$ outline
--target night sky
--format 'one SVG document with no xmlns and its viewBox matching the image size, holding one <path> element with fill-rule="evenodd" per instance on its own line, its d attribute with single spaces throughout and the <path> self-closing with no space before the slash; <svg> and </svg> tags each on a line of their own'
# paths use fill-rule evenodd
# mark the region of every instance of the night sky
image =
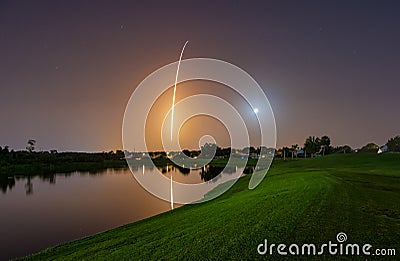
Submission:
<svg viewBox="0 0 400 261">
<path fill-rule="evenodd" d="M 308 135 L 329 135 L 334 145 L 348 144 L 356 148 L 372 141 L 382 146 L 390 137 L 400 134 L 400 49 L 400 3 L 396 1 L 285 1 L 196 1 L 123 2 L 115 1 L 0 1 L 0 146 L 8 145 L 15 149 L 24 149 L 29 138 L 37 139 L 37 149 L 50 149 L 82 151 L 97 151 L 121 149 L 121 129 L 124 110 L 130 96 L 136 87 L 148 74 L 162 66 L 177 61 L 184 41 L 189 40 L 183 59 L 195 57 L 210 57 L 230 62 L 246 70 L 259 82 L 269 99 L 276 117 L 278 145 L 302 144 Z"/>
</svg>

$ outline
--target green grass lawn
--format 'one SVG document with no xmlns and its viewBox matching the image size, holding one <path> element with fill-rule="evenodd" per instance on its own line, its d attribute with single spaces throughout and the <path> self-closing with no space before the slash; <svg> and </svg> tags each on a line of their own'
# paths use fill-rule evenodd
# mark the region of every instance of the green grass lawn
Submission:
<svg viewBox="0 0 400 261">
<path fill-rule="evenodd" d="M 242 178 L 226 193 L 214 200 L 202 204 L 188 205 L 160 215 L 93 236 L 45 250 L 27 258 L 32 260 L 61 259 L 106 259 L 110 260 L 133 259 L 139 260 L 160 259 L 188 259 L 193 260 L 216 259 L 239 259 L 243 260 L 265 258 L 257 253 L 257 246 L 266 239 L 271 243 L 301 244 L 306 243 L 323 244 L 330 240 L 336 243 L 336 234 L 344 231 L 348 238 L 347 243 L 371 244 L 375 248 L 396 248 L 396 258 L 400 258 L 400 154 L 350 154 L 328 156 L 321 158 L 283 161 L 279 159 L 274 161 L 268 175 L 255 190 L 248 190 L 249 175 Z M 273 258 L 281 258 L 275 250 Z M 325 254 L 325 260 L 333 257 Z"/>
</svg>

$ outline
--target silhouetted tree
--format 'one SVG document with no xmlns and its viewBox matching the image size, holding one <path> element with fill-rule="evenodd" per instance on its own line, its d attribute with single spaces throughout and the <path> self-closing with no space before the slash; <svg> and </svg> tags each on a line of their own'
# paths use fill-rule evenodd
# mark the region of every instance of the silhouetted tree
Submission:
<svg viewBox="0 0 400 261">
<path fill-rule="evenodd" d="M 388 146 L 388 150 L 391 151 L 396 152 L 400 152 L 400 136 L 395 136 L 397 137 L 391 138 L 389 139 L 386 145 Z"/>
<path fill-rule="evenodd" d="M 288 147 L 283 147 L 282 150 L 284 160 L 286 160 L 287 155 L 289 154 L 290 150 Z"/>
<path fill-rule="evenodd" d="M 309 136 L 306 140 L 304 144 L 304 149 L 305 153 L 310 153 L 312 158 L 315 154 L 320 154 L 322 153 L 324 155 L 331 152 L 332 148 L 330 145 L 331 141 L 329 137 L 325 135 L 320 138 L 313 136 Z"/>
<path fill-rule="evenodd" d="M 201 152 L 203 157 L 206 158 L 210 158 L 214 156 L 215 155 L 218 148 L 216 144 L 214 143 L 207 143 L 202 146 L 201 147 Z"/>
<path fill-rule="evenodd" d="M 320 140 L 320 143 L 321 145 L 330 146 L 331 141 L 329 137 L 327 136 L 322 136 Z"/>
<path fill-rule="evenodd" d="M 331 145 L 330 147 L 331 142 L 330 138 L 327 136 L 322 136 L 320 140 L 320 151 L 322 151 L 323 155 L 330 153 L 331 149 Z"/>
<path fill-rule="evenodd" d="M 187 149 L 185 149 L 182 151 L 183 153 L 184 154 L 188 157 L 192 156 L 189 154 L 191 154 L 189 150 Z"/>
<path fill-rule="evenodd" d="M 26 148 L 29 152 L 33 152 L 35 149 L 36 140 L 32 139 L 29 139 L 27 143 L 28 143 L 28 146 Z"/>
<path fill-rule="evenodd" d="M 295 155 L 297 159 L 297 151 L 299 146 L 297 145 L 299 144 L 295 144 L 291 146 L 292 160 L 294 158 L 294 154 Z"/>
<path fill-rule="evenodd" d="M 320 140 L 317 136 L 317 138 L 314 136 L 309 136 L 306 140 L 304 144 L 304 149 L 306 153 L 310 153 L 311 155 L 312 158 L 316 152 L 317 153 L 320 149 Z"/>
</svg>

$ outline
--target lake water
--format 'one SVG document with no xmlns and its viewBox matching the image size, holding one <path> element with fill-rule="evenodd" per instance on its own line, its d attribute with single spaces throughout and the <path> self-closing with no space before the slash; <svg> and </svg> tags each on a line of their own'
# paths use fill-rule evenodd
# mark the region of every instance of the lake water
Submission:
<svg viewBox="0 0 400 261">
<path fill-rule="evenodd" d="M 6 260 L 10 258 L 24 256 L 52 246 L 107 230 L 170 210 L 170 203 L 156 198 L 141 187 L 136 181 L 129 169 L 109 169 L 99 172 L 92 173 L 86 172 L 77 172 L 65 174 L 57 174 L 31 178 L 23 177 L 0 178 L 0 229 L 1 233 L 0 254 L 0 260 Z M 199 183 L 211 175 L 200 170 L 183 171 L 173 167 L 169 166 L 161 169 L 164 175 L 174 174 L 174 180 L 183 183 Z M 136 171 L 151 173 L 158 170 L 139 166 Z"/>
</svg>

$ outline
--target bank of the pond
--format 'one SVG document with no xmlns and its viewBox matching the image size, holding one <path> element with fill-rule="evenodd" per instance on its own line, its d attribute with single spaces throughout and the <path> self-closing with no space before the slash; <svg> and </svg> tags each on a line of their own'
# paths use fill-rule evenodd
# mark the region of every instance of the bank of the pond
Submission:
<svg viewBox="0 0 400 261">
<path fill-rule="evenodd" d="M 134 259 L 138 260 L 177 259 L 203 260 L 208 259 L 234 259 L 241 260 L 258 259 L 257 246 L 267 239 L 270 244 L 312 243 L 319 246 L 330 241 L 336 242 L 336 235 L 340 232 L 345 232 L 350 243 L 371 244 L 374 248 L 393 248 L 400 252 L 400 207 L 398 203 L 400 196 L 400 156 L 395 154 L 380 155 L 372 154 L 354 154 L 350 155 L 333 155 L 314 159 L 296 160 L 275 160 L 267 176 L 255 190 L 248 190 L 249 175 L 242 178 L 227 192 L 215 200 L 200 204 L 186 206 L 131 224 L 112 230 L 55 247 L 27 257 L 28 260 L 80 259 L 100 259 L 117 260 Z M 329 254 L 325 252 L 325 258 L 333 258 Z M 280 257 L 275 250 L 273 257 Z"/>
</svg>

